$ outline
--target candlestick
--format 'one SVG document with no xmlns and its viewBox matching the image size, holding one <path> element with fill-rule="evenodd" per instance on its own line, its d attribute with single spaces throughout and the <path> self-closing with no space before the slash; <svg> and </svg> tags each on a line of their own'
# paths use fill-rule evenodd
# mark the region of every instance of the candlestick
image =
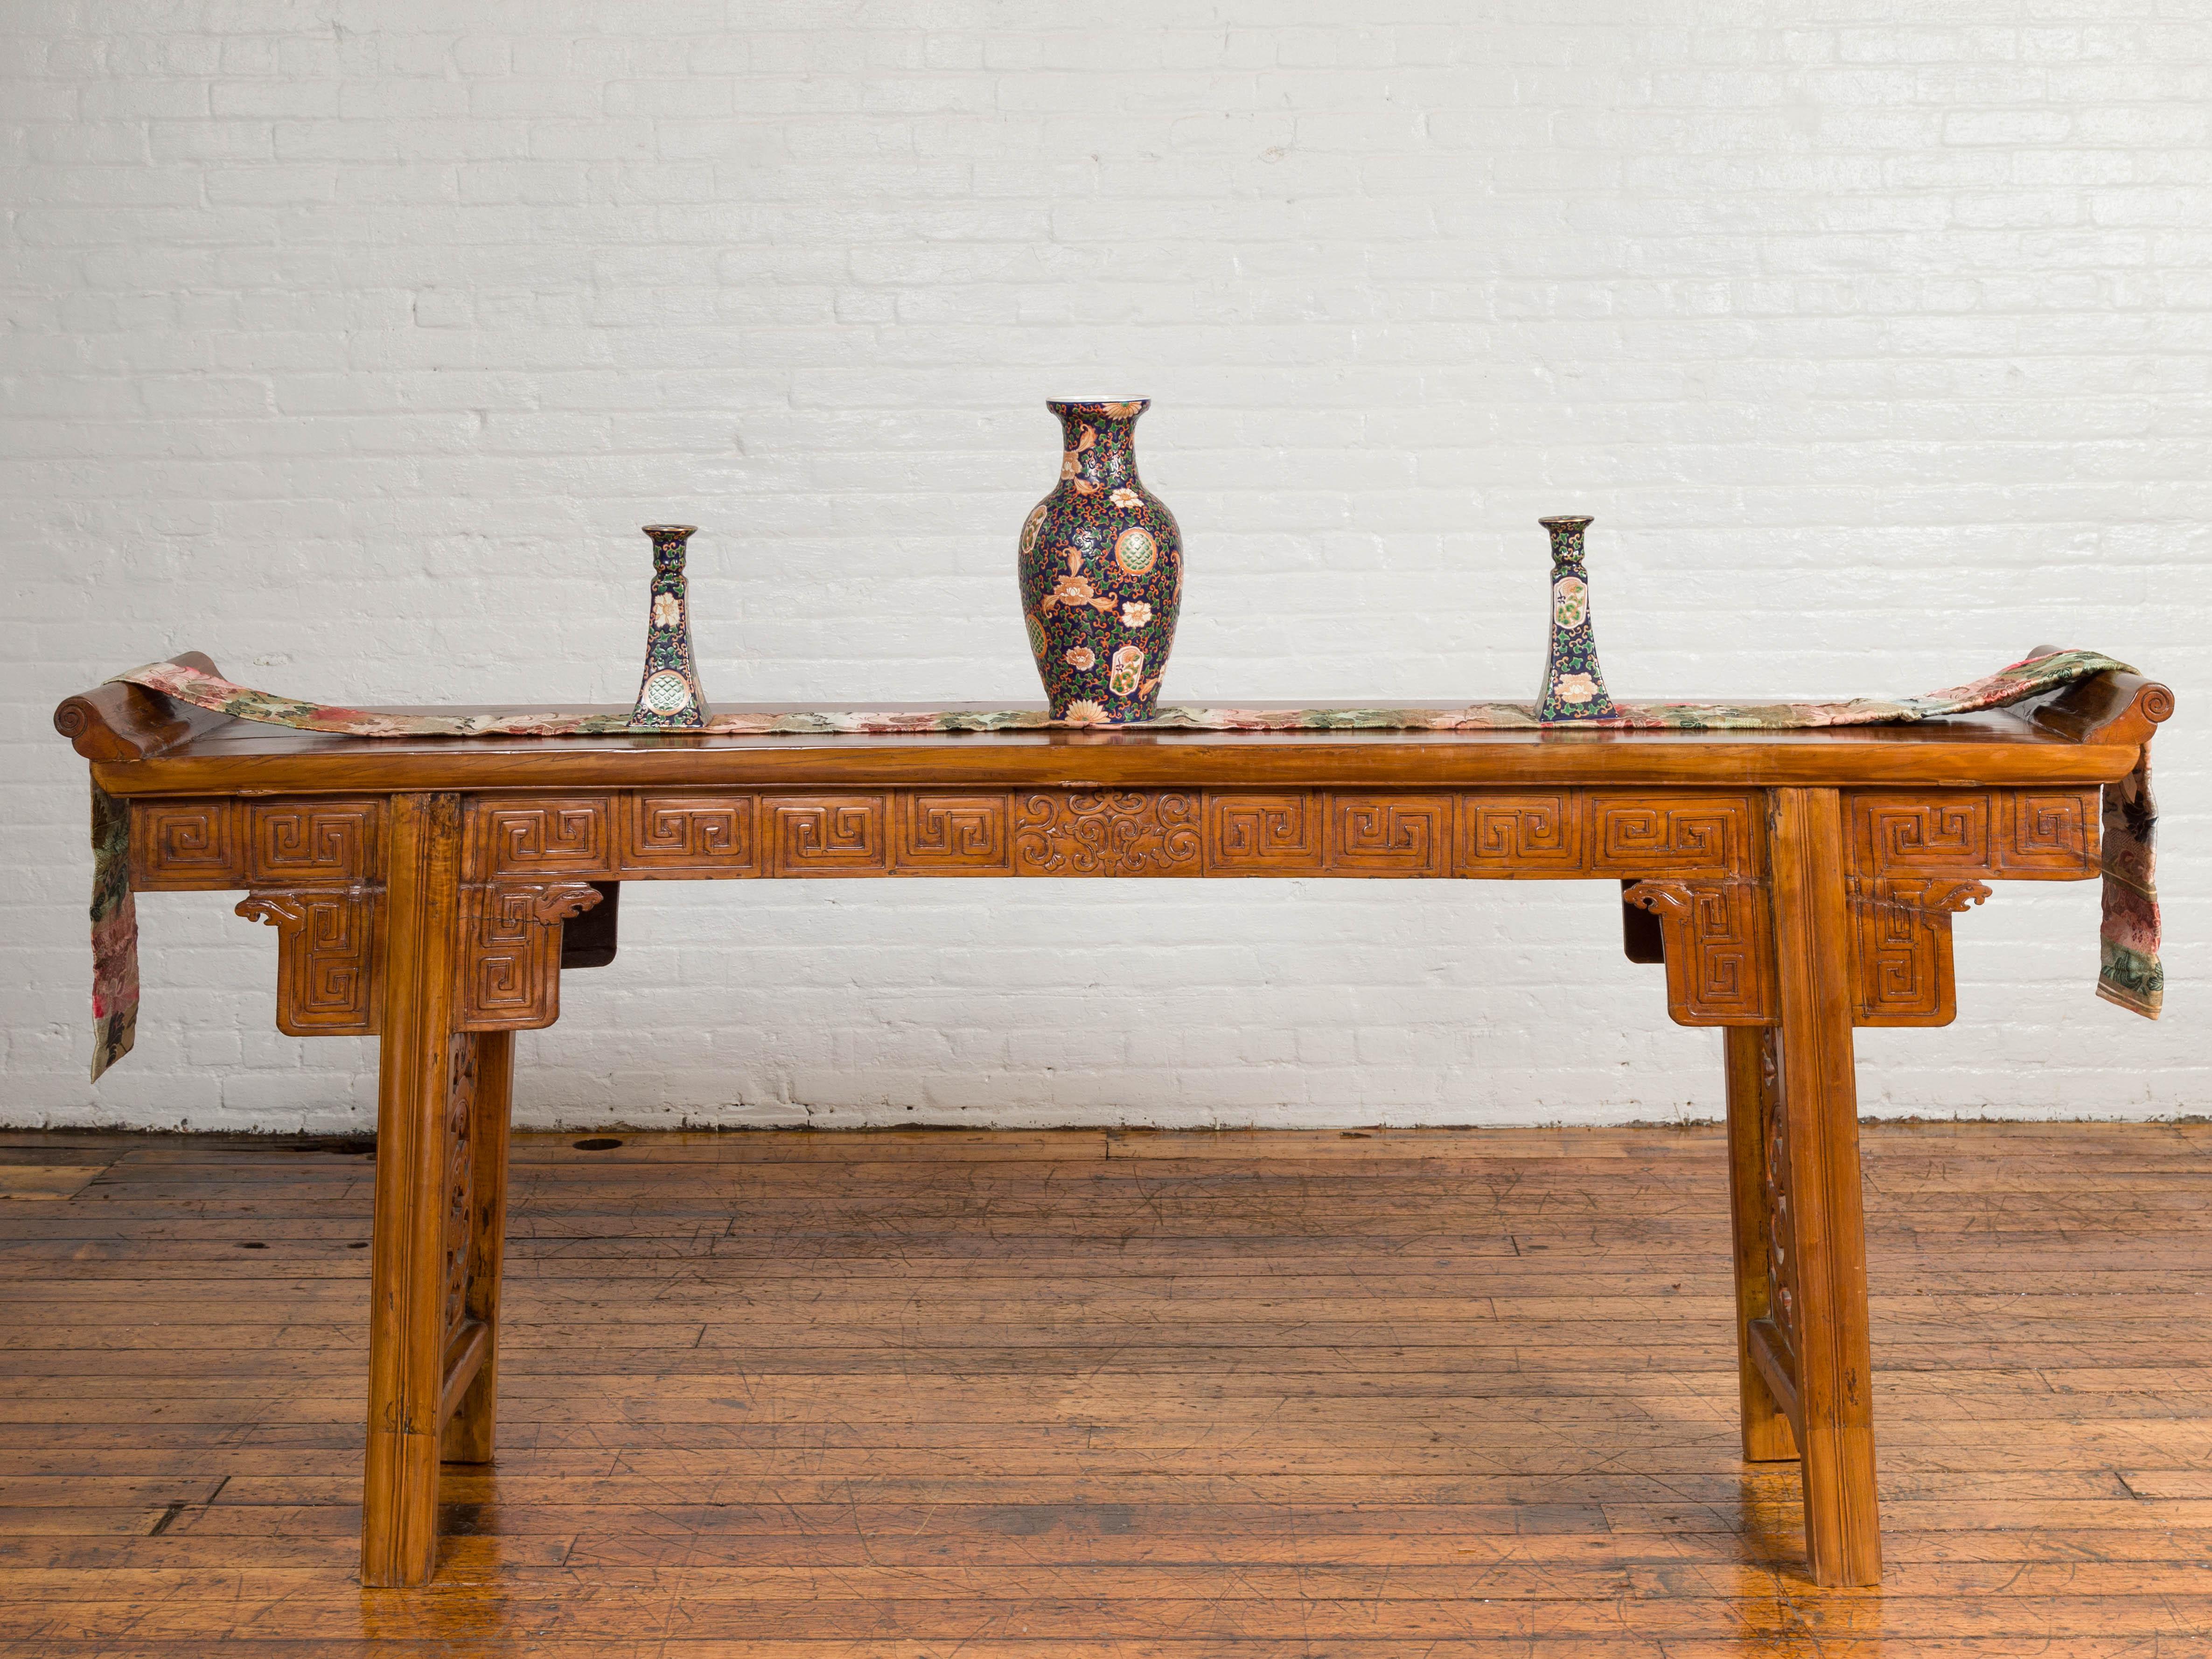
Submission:
<svg viewBox="0 0 2212 1659">
<path fill-rule="evenodd" d="M 1618 712 L 1605 687 L 1595 649 L 1587 573 L 1583 562 L 1583 532 L 1592 520 L 1589 516 L 1554 516 L 1538 520 L 1549 533 L 1553 562 L 1550 586 L 1549 645 L 1535 711 L 1538 722 L 1547 724 L 1613 718 Z"/>
<path fill-rule="evenodd" d="M 652 540 L 654 557 L 646 658 L 641 687 L 629 724 L 632 730 L 695 730 L 705 726 L 707 713 L 691 643 L 684 565 L 687 540 L 696 527 L 685 526 L 646 526 L 642 530 Z"/>
</svg>

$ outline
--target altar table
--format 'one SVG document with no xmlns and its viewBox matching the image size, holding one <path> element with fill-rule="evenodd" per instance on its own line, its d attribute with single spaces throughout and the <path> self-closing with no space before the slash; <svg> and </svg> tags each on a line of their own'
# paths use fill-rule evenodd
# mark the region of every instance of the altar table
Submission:
<svg viewBox="0 0 2212 1659">
<path fill-rule="evenodd" d="M 440 1463 L 492 1461 L 513 1033 L 556 1019 L 562 969 L 610 957 L 619 882 L 776 878 L 1447 878 L 1620 880 L 1630 956 L 1662 963 L 1671 1018 L 1724 1030 L 1743 1456 L 1801 1462 L 1810 1572 L 1820 1584 L 1875 1584 L 1881 1569 L 1852 1034 L 1855 1025 L 1943 1025 L 1955 1015 L 1951 921 L 1999 879 L 2081 880 L 2099 874 L 2100 787 L 2129 775 L 2172 699 L 2161 685 L 2109 672 L 2032 705 L 1907 726 L 1814 730 L 1181 732 L 1079 730 L 981 734 L 358 739 L 252 724 L 112 682 L 56 711 L 100 788 L 126 803 L 135 890 L 244 889 L 239 911 L 276 929 L 278 1028 L 292 1035 L 375 1035 L 380 1062 L 361 1582 L 419 1586 L 434 1572 Z"/>
</svg>

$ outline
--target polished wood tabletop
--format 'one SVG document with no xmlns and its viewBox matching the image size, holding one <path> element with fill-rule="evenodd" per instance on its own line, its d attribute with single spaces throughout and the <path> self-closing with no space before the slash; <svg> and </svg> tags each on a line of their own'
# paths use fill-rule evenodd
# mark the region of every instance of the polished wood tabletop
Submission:
<svg viewBox="0 0 2212 1659">
<path fill-rule="evenodd" d="M 1725 1030 L 1742 1442 L 1747 1460 L 1800 1463 L 1810 1571 L 1822 1584 L 1873 1584 L 1881 1573 L 1852 1033 L 1855 1025 L 1941 1025 L 1954 1018 L 1951 921 L 2002 879 L 2080 880 L 2099 874 L 2100 787 L 2129 775 L 2172 700 L 2163 686 L 2115 672 L 2014 709 L 1903 726 L 1798 731 L 1060 732 L 928 735 L 390 738 L 325 736 L 233 720 L 117 683 L 65 702 L 55 715 L 105 792 L 127 802 L 135 890 L 244 890 L 239 910 L 277 931 L 277 1024 L 293 1034 L 376 1035 L 380 1070 L 362 1575 L 365 1585 L 422 1584 L 435 1563 L 439 1465 L 492 1460 L 513 1032 L 556 1020 L 562 969 L 607 958 L 617 884 L 629 880 L 915 877 L 1395 878 L 1619 880 L 1629 954 L 1662 964 L 1671 1018 Z"/>
</svg>

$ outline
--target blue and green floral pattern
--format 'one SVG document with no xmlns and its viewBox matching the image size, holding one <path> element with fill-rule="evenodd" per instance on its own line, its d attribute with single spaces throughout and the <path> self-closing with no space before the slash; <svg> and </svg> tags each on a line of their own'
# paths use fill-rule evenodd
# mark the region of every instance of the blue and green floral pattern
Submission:
<svg viewBox="0 0 2212 1659">
<path fill-rule="evenodd" d="M 651 589 L 647 652 L 637 701 L 626 725 L 629 730 L 700 730 L 707 724 L 707 711 L 692 647 L 684 569 L 687 541 L 696 527 L 687 526 L 644 526 L 654 551 L 654 574 Z"/>
<path fill-rule="evenodd" d="M 1553 567 L 1550 581 L 1547 654 L 1534 712 L 1538 723 L 1613 720 L 1620 714 L 1606 690 L 1596 653 L 1587 573 L 1583 562 L 1583 533 L 1592 520 L 1585 516 L 1556 516 L 1538 520 L 1549 532 Z"/>
</svg>

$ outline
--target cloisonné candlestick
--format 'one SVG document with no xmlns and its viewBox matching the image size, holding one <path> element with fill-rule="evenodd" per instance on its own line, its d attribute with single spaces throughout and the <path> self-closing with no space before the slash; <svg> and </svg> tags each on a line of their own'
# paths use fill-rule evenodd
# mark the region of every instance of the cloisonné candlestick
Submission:
<svg viewBox="0 0 2212 1659">
<path fill-rule="evenodd" d="M 640 691 L 628 726 L 634 730 L 696 730 L 703 726 L 708 716 L 691 643 L 684 565 L 687 539 L 696 527 L 683 526 L 647 526 L 642 528 L 653 543 L 654 559 L 646 657 Z"/>
<path fill-rule="evenodd" d="M 1595 648 L 1587 574 L 1583 562 L 1583 534 L 1592 520 L 1587 516 L 1560 516 L 1539 519 L 1550 535 L 1553 565 L 1550 585 L 1550 623 L 1547 656 L 1534 713 L 1540 724 L 1614 718 L 1618 711 L 1605 689 Z"/>
</svg>

